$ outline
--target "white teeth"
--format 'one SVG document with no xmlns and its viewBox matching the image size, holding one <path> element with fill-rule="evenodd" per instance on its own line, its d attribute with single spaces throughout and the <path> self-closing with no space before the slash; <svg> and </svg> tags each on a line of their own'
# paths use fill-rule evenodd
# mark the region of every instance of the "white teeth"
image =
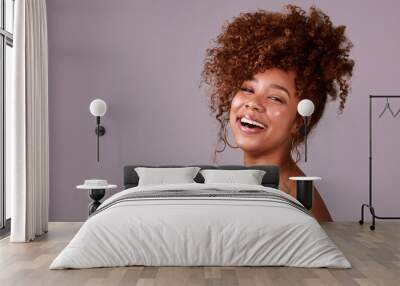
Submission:
<svg viewBox="0 0 400 286">
<path fill-rule="evenodd" d="M 240 121 L 244 123 L 246 123 L 258 126 L 259 127 L 264 129 L 265 127 L 264 125 L 260 123 L 249 119 L 244 117 L 242 117 Z"/>
</svg>

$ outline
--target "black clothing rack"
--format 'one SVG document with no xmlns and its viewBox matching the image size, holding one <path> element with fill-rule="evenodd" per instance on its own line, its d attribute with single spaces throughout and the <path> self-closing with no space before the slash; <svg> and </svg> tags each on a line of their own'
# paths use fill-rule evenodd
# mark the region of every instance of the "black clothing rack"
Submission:
<svg viewBox="0 0 400 286">
<path fill-rule="evenodd" d="M 376 215 L 375 212 L 372 201 L 372 100 L 375 98 L 386 98 L 387 100 L 390 98 L 400 98 L 400 95 L 369 95 L 369 204 L 362 204 L 361 211 L 361 219 L 358 223 L 362 225 L 364 222 L 364 207 L 368 207 L 372 216 L 372 224 L 370 227 L 371 231 L 375 229 L 375 219 L 400 219 L 400 217 L 384 217 Z M 398 112 L 394 115 L 389 105 L 389 109 L 393 117 L 397 117 Z M 384 110 L 385 112 L 387 107 L 386 105 Z M 383 112 L 379 115 L 382 116 Z"/>
</svg>

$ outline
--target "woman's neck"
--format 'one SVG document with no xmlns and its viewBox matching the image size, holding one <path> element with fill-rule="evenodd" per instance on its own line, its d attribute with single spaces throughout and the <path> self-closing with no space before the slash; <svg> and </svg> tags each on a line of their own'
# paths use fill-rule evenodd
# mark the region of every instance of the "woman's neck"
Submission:
<svg viewBox="0 0 400 286">
<path fill-rule="evenodd" d="M 294 163 L 289 151 L 284 149 L 286 148 L 281 148 L 281 149 L 274 152 L 269 151 L 263 154 L 253 154 L 248 152 L 244 152 L 244 164 L 245 166 L 256 165 L 275 165 L 279 166 L 281 170 L 283 169 L 290 168 Z"/>
</svg>

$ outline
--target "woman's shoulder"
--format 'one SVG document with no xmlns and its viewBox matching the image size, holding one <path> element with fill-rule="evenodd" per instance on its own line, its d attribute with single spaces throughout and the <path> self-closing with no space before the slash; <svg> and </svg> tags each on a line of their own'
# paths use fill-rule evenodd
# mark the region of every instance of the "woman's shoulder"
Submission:
<svg viewBox="0 0 400 286">
<path fill-rule="evenodd" d="M 296 165 L 296 167 L 294 163 L 294 165 L 288 168 L 281 169 L 280 178 L 280 190 L 284 191 L 284 192 L 289 194 L 296 198 L 296 182 L 292 180 L 288 179 L 291 177 L 300 176 L 305 176 L 304 172 Z"/>
<path fill-rule="evenodd" d="M 296 163 L 295 163 L 290 167 L 288 168 L 286 173 L 287 175 L 287 177 L 302 176 L 306 176 L 304 172 L 300 169 Z"/>
</svg>

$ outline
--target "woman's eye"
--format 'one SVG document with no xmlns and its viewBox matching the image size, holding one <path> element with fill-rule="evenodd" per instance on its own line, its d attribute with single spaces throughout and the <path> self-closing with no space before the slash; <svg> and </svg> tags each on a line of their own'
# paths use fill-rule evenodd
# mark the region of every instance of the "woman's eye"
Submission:
<svg viewBox="0 0 400 286">
<path fill-rule="evenodd" d="M 282 100 L 278 97 L 272 96 L 268 97 L 272 99 L 275 101 L 281 102 L 282 104 Z"/>
<path fill-rule="evenodd" d="M 249 92 L 253 92 L 253 90 L 249 88 L 242 87 L 241 90 L 244 91 Z"/>
</svg>

